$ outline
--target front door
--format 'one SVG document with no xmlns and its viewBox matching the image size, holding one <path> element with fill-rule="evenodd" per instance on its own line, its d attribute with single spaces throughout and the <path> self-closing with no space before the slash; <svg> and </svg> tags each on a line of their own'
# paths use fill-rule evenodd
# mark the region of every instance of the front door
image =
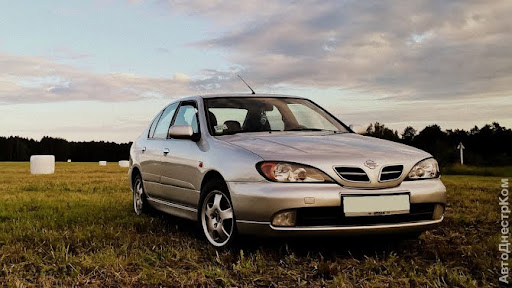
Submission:
<svg viewBox="0 0 512 288">
<path fill-rule="evenodd" d="M 188 139 L 173 139 L 171 138 L 166 140 L 162 148 L 167 152 L 163 154 L 160 170 L 161 174 L 160 181 L 165 191 L 164 199 L 171 202 L 189 207 L 195 207 L 199 200 L 199 193 L 200 187 L 197 183 L 201 176 L 199 163 L 202 152 L 199 148 L 198 143 Z M 197 104 L 193 101 L 182 102 L 179 107 L 172 125 L 187 125 L 192 126 L 194 133 L 199 133 L 197 110 Z"/>
</svg>

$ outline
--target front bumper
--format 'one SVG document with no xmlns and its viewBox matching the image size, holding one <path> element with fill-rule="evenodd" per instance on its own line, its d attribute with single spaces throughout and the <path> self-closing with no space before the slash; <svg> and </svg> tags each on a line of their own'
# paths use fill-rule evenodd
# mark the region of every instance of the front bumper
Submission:
<svg viewBox="0 0 512 288">
<path fill-rule="evenodd" d="M 346 188 L 335 184 L 284 183 L 264 182 L 228 182 L 228 187 L 230 192 L 237 221 L 238 231 L 243 234 L 252 234 L 272 236 L 327 235 L 348 235 L 353 234 L 357 235 L 381 233 L 416 232 L 433 228 L 443 220 L 443 213 L 434 215 L 429 219 L 406 219 L 392 222 L 355 224 L 346 225 L 342 223 L 335 224 L 329 223 L 322 224 L 318 222 L 314 225 L 301 225 L 289 227 L 276 227 L 271 224 L 272 219 L 275 214 L 282 211 L 291 209 L 320 208 L 319 211 L 339 208 L 341 213 L 342 195 L 381 195 L 401 193 L 410 193 L 410 199 L 411 205 L 421 206 L 430 204 L 442 207 L 443 211 L 446 203 L 446 190 L 440 179 L 431 179 L 429 180 L 404 181 L 398 187 L 371 190 L 365 189 Z"/>
</svg>

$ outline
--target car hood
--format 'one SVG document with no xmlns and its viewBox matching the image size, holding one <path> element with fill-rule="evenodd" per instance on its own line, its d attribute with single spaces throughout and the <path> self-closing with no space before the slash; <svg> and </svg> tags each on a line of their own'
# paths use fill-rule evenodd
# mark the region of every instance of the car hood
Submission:
<svg viewBox="0 0 512 288">
<path fill-rule="evenodd" d="M 306 159 L 314 157 L 321 158 L 326 157 L 332 160 L 338 158 L 346 161 L 350 159 L 362 160 L 373 159 L 371 160 L 398 161 L 413 158 L 417 161 L 432 156 L 426 152 L 410 146 L 386 140 L 366 136 L 362 136 L 354 133 L 332 134 L 323 134 L 313 133 L 302 135 L 294 133 L 286 135 L 258 135 L 240 134 L 225 141 L 230 143 L 239 146 L 252 152 L 267 160 L 290 160 L 296 157 L 300 157 L 294 160 Z"/>
<path fill-rule="evenodd" d="M 389 165 L 404 165 L 404 173 L 400 180 L 404 179 L 407 173 L 415 164 L 424 159 L 432 156 L 428 153 L 419 149 L 395 142 L 380 139 L 351 133 L 336 134 L 321 132 L 281 132 L 277 133 L 263 133 L 237 134 L 222 140 L 250 151 L 267 161 L 285 161 L 306 164 L 321 169 L 336 180 L 342 181 L 333 168 L 339 166 L 359 167 L 365 171 L 373 182 L 378 182 L 378 176 L 381 167 Z M 370 169 L 363 164 L 368 160 L 372 160 L 377 163 L 379 168 Z M 398 183 L 389 183 L 378 186 L 396 185 Z M 360 186 L 369 186 L 365 184 Z"/>
</svg>

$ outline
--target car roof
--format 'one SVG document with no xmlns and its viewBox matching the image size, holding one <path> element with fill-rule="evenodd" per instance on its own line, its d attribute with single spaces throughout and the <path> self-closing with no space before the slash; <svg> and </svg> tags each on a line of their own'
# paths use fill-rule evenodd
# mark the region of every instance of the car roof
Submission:
<svg viewBox="0 0 512 288">
<path fill-rule="evenodd" d="M 276 98 L 293 98 L 306 99 L 303 97 L 291 95 L 275 94 L 262 94 L 256 93 L 258 94 L 244 93 L 224 93 L 222 94 L 207 94 L 191 96 L 185 96 L 175 100 L 178 101 L 183 101 L 196 99 L 201 98 L 201 99 L 222 98 L 236 98 L 234 97 L 261 98 L 269 97 Z"/>
</svg>

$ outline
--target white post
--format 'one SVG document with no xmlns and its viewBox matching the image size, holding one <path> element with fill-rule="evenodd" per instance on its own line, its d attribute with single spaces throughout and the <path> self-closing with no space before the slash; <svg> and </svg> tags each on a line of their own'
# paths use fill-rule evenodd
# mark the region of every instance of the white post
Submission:
<svg viewBox="0 0 512 288">
<path fill-rule="evenodd" d="M 459 148 L 460 152 L 460 162 L 462 166 L 463 164 L 463 149 L 465 149 L 464 145 L 463 145 L 461 141 L 457 147 L 458 150 Z"/>
</svg>

